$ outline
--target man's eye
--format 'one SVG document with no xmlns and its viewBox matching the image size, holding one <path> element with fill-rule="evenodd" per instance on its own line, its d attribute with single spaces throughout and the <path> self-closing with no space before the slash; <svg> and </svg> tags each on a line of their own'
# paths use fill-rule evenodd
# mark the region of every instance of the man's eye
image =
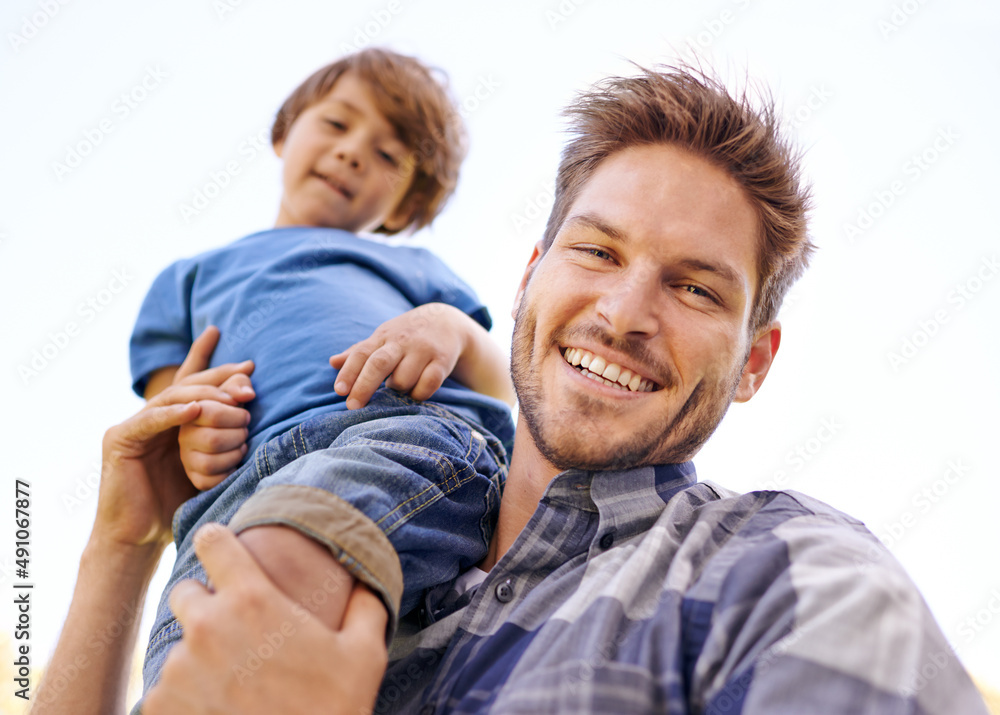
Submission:
<svg viewBox="0 0 1000 715">
<path fill-rule="evenodd" d="M 714 297 L 709 292 L 702 288 L 696 285 L 685 285 L 684 290 L 697 296 L 704 297 L 709 299 L 714 300 Z"/>
<path fill-rule="evenodd" d="M 604 250 L 595 248 L 590 248 L 587 253 L 603 260 L 612 260 L 611 254 Z"/>
</svg>

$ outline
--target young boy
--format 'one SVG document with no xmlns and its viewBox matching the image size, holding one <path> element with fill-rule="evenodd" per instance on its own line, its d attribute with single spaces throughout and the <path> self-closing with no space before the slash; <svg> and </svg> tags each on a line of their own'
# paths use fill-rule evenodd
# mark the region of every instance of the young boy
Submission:
<svg viewBox="0 0 1000 715">
<path fill-rule="evenodd" d="M 389 612 L 389 639 L 399 616 L 416 607 L 425 589 L 448 580 L 484 558 L 495 520 L 513 428 L 507 406 L 475 389 L 512 401 L 504 356 L 486 334 L 491 319 L 472 291 L 429 252 L 358 237 L 356 232 L 393 232 L 429 224 L 454 188 L 463 152 L 460 120 L 442 88 L 418 61 L 381 50 L 365 50 L 320 69 L 295 90 L 280 109 L 272 129 L 272 143 L 283 164 L 283 190 L 276 227 L 171 266 L 156 279 L 141 310 L 131 342 L 133 388 L 148 399 L 186 374 L 177 370 L 194 343 L 196 352 L 217 338 L 212 365 L 252 360 L 253 385 L 229 385 L 233 403 L 204 405 L 200 422 L 180 433 L 182 460 L 194 485 L 205 490 L 182 505 L 172 520 L 178 558 L 157 612 L 144 666 L 145 689 L 155 684 L 170 647 L 182 637 L 166 598 L 179 579 L 205 577 L 192 548 L 193 533 L 207 521 L 226 523 L 239 534 L 278 585 L 337 626 L 350 586 L 331 574 L 310 572 L 309 549 L 327 549 L 352 578 L 360 580 L 382 598 Z M 388 385 L 434 400 L 423 403 L 389 389 L 379 389 L 363 409 L 357 409 L 388 374 Z M 468 387 L 445 378 L 458 360 L 455 373 Z M 342 368 L 336 384 L 327 363 Z M 430 313 L 438 334 L 429 334 Z"/>
</svg>

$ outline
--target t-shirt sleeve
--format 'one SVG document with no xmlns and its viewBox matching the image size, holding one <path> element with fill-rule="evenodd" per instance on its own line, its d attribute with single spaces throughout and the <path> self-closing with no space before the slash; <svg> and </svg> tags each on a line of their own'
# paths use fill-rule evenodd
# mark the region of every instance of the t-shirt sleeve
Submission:
<svg viewBox="0 0 1000 715">
<path fill-rule="evenodd" d="M 428 281 L 428 295 L 425 303 L 437 302 L 446 303 L 460 309 L 489 331 L 492 326 L 492 319 L 487 308 L 482 303 L 472 288 L 460 278 L 438 258 L 428 253 L 428 258 L 430 265 L 427 271 Z"/>
<path fill-rule="evenodd" d="M 143 396 L 150 377 L 156 371 L 161 368 L 182 363 L 193 341 L 191 307 L 191 293 L 196 267 L 189 261 L 181 261 L 164 270 L 154 281 L 142 304 L 130 341 L 130 364 L 133 389 L 139 396 Z"/>
</svg>

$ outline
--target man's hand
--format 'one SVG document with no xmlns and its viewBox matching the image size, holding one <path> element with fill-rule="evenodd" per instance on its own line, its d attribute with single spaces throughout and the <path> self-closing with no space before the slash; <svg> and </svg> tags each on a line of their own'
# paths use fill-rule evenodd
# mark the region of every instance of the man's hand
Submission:
<svg viewBox="0 0 1000 715">
<path fill-rule="evenodd" d="M 201 413 L 200 400 L 230 399 L 220 388 L 209 385 L 186 385 L 168 388 L 155 397 L 137 414 L 106 432 L 103 443 L 103 462 L 94 537 L 111 545 L 130 547 L 152 547 L 158 558 L 159 552 L 171 539 L 171 521 L 174 512 L 182 502 L 194 495 L 195 491 L 185 474 L 179 458 L 176 442 L 177 427 L 195 420 Z"/>
<path fill-rule="evenodd" d="M 181 462 L 190 481 L 199 490 L 209 489 L 227 477 L 239 465 L 246 453 L 250 413 L 239 405 L 253 399 L 255 395 L 249 376 L 255 368 L 252 361 L 208 369 L 210 358 L 219 340 L 219 330 L 210 325 L 193 344 L 184 362 L 173 376 L 173 385 L 211 385 L 220 388 L 224 394 L 222 399 L 201 401 L 201 413 L 195 420 L 181 427 L 177 436 Z"/>
<path fill-rule="evenodd" d="M 170 595 L 170 605 L 184 629 L 184 639 L 170 651 L 159 681 L 144 700 L 143 711 L 146 715 L 229 713 L 351 713 L 370 713 L 388 660 L 383 638 L 388 617 L 381 601 L 363 586 L 354 587 L 340 632 L 331 630 L 279 591 L 233 534 L 221 525 L 209 524 L 195 536 L 195 549 L 214 587 L 214 592 L 195 581 L 180 582 Z"/>
<path fill-rule="evenodd" d="M 485 330 L 469 316 L 453 306 L 440 303 L 432 303 L 417 307 L 382 324 L 370 337 L 331 357 L 330 364 L 339 371 L 334 387 L 338 394 L 347 396 L 346 407 L 356 409 L 365 405 L 384 380 L 389 388 L 409 394 L 414 400 L 425 400 L 431 397 L 450 374 L 470 388 L 512 403 L 513 395 L 506 361 Z"/>
</svg>

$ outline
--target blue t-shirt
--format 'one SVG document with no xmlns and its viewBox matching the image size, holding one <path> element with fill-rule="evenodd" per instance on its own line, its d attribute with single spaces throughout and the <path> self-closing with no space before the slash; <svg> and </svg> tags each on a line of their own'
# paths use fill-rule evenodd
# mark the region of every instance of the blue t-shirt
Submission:
<svg viewBox="0 0 1000 715">
<path fill-rule="evenodd" d="M 423 248 L 384 245 L 337 229 L 296 227 L 269 230 L 250 235 L 226 246 L 173 264 L 156 278 L 142 306 L 129 346 L 134 390 L 142 397 L 151 374 L 160 368 L 182 363 L 196 335 L 214 323 L 222 335 L 210 363 L 214 365 L 254 359 L 252 380 L 257 397 L 247 405 L 251 415 L 249 453 L 266 440 L 318 414 L 345 409 L 344 398 L 333 391 L 336 372 L 329 364 L 329 357 L 370 336 L 380 324 L 423 303 L 444 302 L 459 308 L 489 330 L 491 318 L 472 290 L 431 253 Z M 431 399 L 476 418 L 509 446 L 512 430 L 506 406 L 501 402 L 468 389 L 449 379 Z"/>
</svg>

